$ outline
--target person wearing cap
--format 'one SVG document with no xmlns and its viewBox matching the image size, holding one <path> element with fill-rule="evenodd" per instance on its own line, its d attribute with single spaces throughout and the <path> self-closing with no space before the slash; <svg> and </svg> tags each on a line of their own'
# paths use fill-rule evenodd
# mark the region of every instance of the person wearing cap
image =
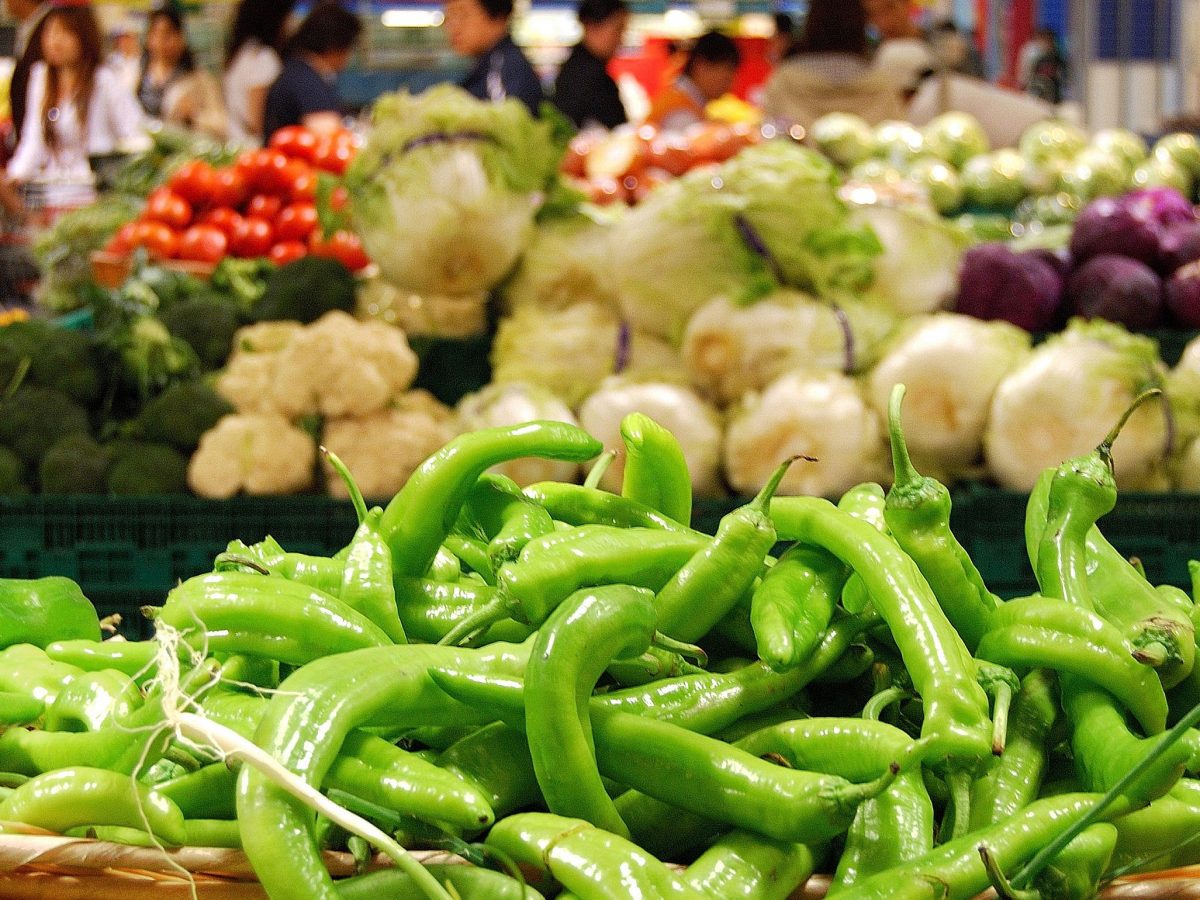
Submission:
<svg viewBox="0 0 1200 900">
<path fill-rule="evenodd" d="M 514 9 L 513 0 L 446 0 L 444 11 L 446 28 L 450 45 L 455 52 L 474 59 L 474 65 L 460 84 L 467 92 L 481 100 L 499 102 L 509 98 L 521 100 L 535 116 L 544 98 L 541 81 L 527 58 L 511 37 L 510 24 Z"/>
<path fill-rule="evenodd" d="M 577 13 L 583 34 L 560 69 L 555 85 L 554 103 L 578 128 L 593 124 L 611 129 L 627 122 L 627 117 L 616 82 L 607 71 L 607 65 L 621 46 L 629 15 L 625 0 L 581 0 Z"/>
<path fill-rule="evenodd" d="M 682 130 L 705 121 L 707 104 L 721 97 L 731 89 L 740 63 L 740 53 L 733 39 L 717 31 L 710 31 L 700 36 L 691 49 L 682 71 L 676 79 L 656 96 L 646 121 L 664 130 Z"/>
</svg>

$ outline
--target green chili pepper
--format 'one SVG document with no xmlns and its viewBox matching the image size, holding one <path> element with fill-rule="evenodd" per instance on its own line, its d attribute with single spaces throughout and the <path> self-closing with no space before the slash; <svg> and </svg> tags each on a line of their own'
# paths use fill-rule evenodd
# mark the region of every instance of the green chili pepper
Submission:
<svg viewBox="0 0 1200 900">
<path fill-rule="evenodd" d="M 439 548 L 426 576 L 435 581 L 453 583 L 458 581 L 462 575 L 461 564 L 457 557 L 443 546 Z"/>
<path fill-rule="evenodd" d="M 889 407 L 889 431 L 895 480 L 887 495 L 885 517 L 894 539 L 912 559 L 925 577 L 951 623 L 962 637 L 968 649 L 973 652 L 986 628 L 987 615 L 997 604 L 997 599 L 987 588 L 978 570 L 950 529 L 951 498 L 947 488 L 934 478 L 920 475 L 912 464 L 903 434 L 900 415 L 905 386 L 898 384 L 893 387 Z"/>
<path fill-rule="evenodd" d="M 466 497 L 481 475 L 490 467 L 509 460 L 530 456 L 582 463 L 598 455 L 603 449 L 601 443 L 578 427 L 559 422 L 537 421 L 519 425 L 482 430 L 458 436 L 420 465 L 386 508 L 380 524 L 380 531 L 392 549 L 394 572 L 400 576 L 418 577 L 424 575 L 453 524 Z"/>
<path fill-rule="evenodd" d="M 18 787 L 0 806 L 0 820 L 16 821 L 58 832 L 84 825 L 119 825 L 134 828 L 149 826 L 150 832 L 168 845 L 184 845 L 187 839 L 183 814 L 172 802 L 129 776 L 101 769 L 78 766 L 64 768 L 35 777 Z"/>
<path fill-rule="evenodd" d="M 41 718 L 45 710 L 45 705 L 42 700 L 23 694 L 4 691 L 0 691 L 0 725 L 21 725 L 33 722 Z"/>
<path fill-rule="evenodd" d="M 671 432 L 644 414 L 635 412 L 625 416 L 619 427 L 626 453 L 621 496 L 639 501 L 685 526 L 691 523 L 692 487 L 687 462 L 679 442 Z"/>
<path fill-rule="evenodd" d="M 639 527 L 668 531 L 691 532 L 687 523 L 680 523 L 649 506 L 634 499 L 579 485 L 555 482 L 539 482 L 524 488 L 523 492 L 546 509 L 553 519 L 574 526 L 599 525 L 623 528 Z"/>
<path fill-rule="evenodd" d="M 82 673 L 65 686 L 52 703 L 46 708 L 44 725 L 45 731 L 96 731 L 114 721 L 125 719 L 143 703 L 142 695 L 130 677 L 114 670 L 102 672 Z"/>
<path fill-rule="evenodd" d="M 377 508 L 370 512 L 359 527 L 351 543 L 345 562 L 343 575 L 338 596 L 341 601 L 364 616 L 374 624 L 395 644 L 406 643 L 406 635 L 398 613 L 395 587 L 393 583 L 390 549 L 378 532 L 378 521 L 383 512 Z"/>
<path fill-rule="evenodd" d="M 863 520 L 877 529 L 881 534 L 890 535 L 884 515 L 886 499 L 883 488 L 876 483 L 867 482 L 856 485 L 845 492 L 837 503 L 838 508 L 852 517 Z M 841 600 L 844 608 L 852 614 L 860 614 L 870 607 L 871 601 L 862 580 L 857 574 L 850 572 L 843 588 Z"/>
<path fill-rule="evenodd" d="M 496 816 L 500 818 L 526 806 L 541 802 L 542 798 L 528 742 L 520 731 L 501 722 L 496 722 L 476 730 L 447 748 L 437 759 L 437 766 L 464 778 L 481 790 Z"/>
<path fill-rule="evenodd" d="M 1192 779 L 1183 779 L 1165 795 L 1145 807 L 1113 820 L 1118 835 L 1112 866 L 1137 872 L 1152 871 L 1200 864 L 1200 791 L 1198 783 Z"/>
<path fill-rule="evenodd" d="M 687 886 L 682 879 L 665 865 L 625 839 L 596 828 L 586 821 L 544 813 L 523 813 L 506 818 L 493 827 L 485 842 L 487 846 L 498 849 L 518 863 L 549 875 L 582 900 L 610 900 L 615 889 L 630 897 L 675 897 L 681 900 L 700 900 L 704 895 Z"/>
<path fill-rule="evenodd" d="M 661 587 L 655 599 L 659 631 L 677 640 L 692 641 L 703 637 L 751 588 L 776 540 L 776 532 L 767 513 L 768 504 L 795 458 L 782 463 L 752 502 L 724 516 L 712 541 L 700 550 Z"/>
<path fill-rule="evenodd" d="M 186 818 L 232 819 L 236 817 L 235 801 L 236 773 L 224 763 L 214 763 L 156 785 L 156 791 L 176 804 Z"/>
<path fill-rule="evenodd" d="M 630 658 L 648 650 L 655 628 L 655 602 L 651 592 L 623 585 L 581 590 L 565 600 L 550 616 L 536 634 L 525 681 L 525 726 L 539 785 L 550 812 L 582 818 L 617 835 L 629 835 L 601 781 L 592 750 L 588 700 L 598 679 L 613 658 Z"/>
<path fill-rule="evenodd" d="M 50 659 L 66 663 L 85 671 L 91 672 L 115 669 L 132 678 L 140 684 L 154 676 L 154 661 L 160 645 L 154 641 L 129 641 L 110 639 L 105 641 L 81 640 L 58 641 L 48 644 L 44 650 Z"/>
<path fill-rule="evenodd" d="M 82 670 L 72 665 L 52 660 L 42 649 L 30 644 L 15 644 L 0 650 L 0 690 L 23 695 L 48 705 L 52 703 L 60 691 L 75 678 L 83 674 Z"/>
<path fill-rule="evenodd" d="M 57 575 L 36 579 L 0 579 L 0 648 L 21 644 L 30 644 L 40 647 L 57 640 L 76 639 L 100 640 L 99 621 L 94 607 L 72 580 Z"/>
<path fill-rule="evenodd" d="M 486 543 L 488 559 L 493 570 L 502 564 L 516 559 L 528 541 L 553 531 L 553 520 L 542 506 L 523 494 L 520 487 L 511 479 L 501 475 L 488 473 L 481 476 L 468 494 L 455 524 L 455 529 L 463 535 Z"/>
<path fill-rule="evenodd" d="M 785 552 L 765 574 L 753 591 L 750 612 L 759 658 L 778 671 L 784 671 L 802 664 L 817 647 L 829 624 L 848 575 L 845 567 L 832 554 L 801 544 L 795 544 Z"/>
<path fill-rule="evenodd" d="M 373 646 L 391 645 L 390 639 L 378 626 L 343 602 L 316 589 L 282 579 L 232 572 L 222 572 L 191 578 L 169 592 L 166 604 L 157 614 L 157 620 L 180 631 L 188 641 L 201 644 L 208 652 L 221 651 L 267 657 L 298 666 L 318 657 Z"/>
<path fill-rule="evenodd" d="M 746 832 L 734 831 L 720 838 L 687 869 L 683 876 L 684 883 L 704 897 L 747 898 L 751 900 L 785 900 L 813 874 L 817 861 L 814 851 L 806 845 L 776 841 Z"/>
<path fill-rule="evenodd" d="M 1077 676 L 1064 674 L 1060 677 L 1063 708 L 1072 726 L 1072 748 L 1077 776 L 1084 789 L 1104 793 L 1111 789 L 1161 738 L 1140 738 L 1130 731 L 1120 706 L 1112 695 Z M 1181 741 L 1171 745 L 1124 793 L 1135 801 L 1150 801 L 1162 796 L 1179 780 L 1191 756 L 1191 747 Z"/>
<path fill-rule="evenodd" d="M 1077 606 L 1035 595 L 1008 601 L 997 608 L 989 617 L 989 628 L 978 648 L 979 658 L 1015 668 L 1041 666 L 1078 675 L 1108 690 L 1131 711 L 1148 734 L 1159 734 L 1166 726 L 1167 702 L 1160 683 L 1153 670 L 1138 664 L 1128 652 L 1119 632 L 1101 618 Z"/>
<path fill-rule="evenodd" d="M 494 718 L 451 700 L 427 677 L 431 666 L 487 665 L 496 671 L 523 672 L 530 647 L 496 643 L 480 650 L 409 644 L 364 650 L 316 660 L 290 674 L 271 701 L 256 734 L 256 743 L 311 784 L 320 784 L 352 729 L 383 724 L 393 728 L 426 724 L 484 724 Z M 312 816 L 301 803 L 249 766 L 239 774 L 237 810 L 245 852 L 272 900 L 334 900 L 337 894 L 314 840 Z"/>
<path fill-rule="evenodd" d="M 1045 669 L 1034 669 L 1022 681 L 1020 690 L 1015 698 L 1007 741 L 999 762 L 972 785 L 971 816 L 970 822 L 972 830 L 994 824 L 1014 814 L 1037 798 L 1046 769 L 1049 735 L 1060 715 L 1054 674 Z"/>
<path fill-rule="evenodd" d="M 427 868 L 441 883 L 450 885 L 461 900 L 543 900 L 542 895 L 533 888 L 499 872 L 468 865 L 448 864 L 428 864 Z M 406 873 L 392 868 L 337 881 L 336 887 L 340 900 L 375 900 L 379 898 L 416 896 L 417 887 Z"/>
<path fill-rule="evenodd" d="M 728 825 L 695 814 L 636 790 L 630 790 L 619 795 L 615 802 L 618 812 L 629 828 L 634 843 L 660 859 L 678 861 L 694 859 L 698 848 L 702 848 L 729 831 Z"/>
<path fill-rule="evenodd" d="M 828 550 L 861 577 L 876 609 L 886 621 L 925 708 L 922 736 L 931 738 L 929 762 L 972 771 L 980 770 L 991 756 L 992 732 L 986 696 L 976 680 L 974 663 L 961 638 L 948 621 L 915 563 L 889 538 L 867 523 L 852 517 L 820 498 L 786 497 L 771 503 L 771 516 L 781 537 L 802 541 Z"/>
<path fill-rule="evenodd" d="M 400 577 L 394 580 L 400 618 L 406 632 L 412 640 L 428 643 L 438 643 L 460 622 L 470 616 L 478 616 L 484 608 L 492 609 L 496 598 L 495 589 L 481 584 L 474 585 L 464 582 L 449 584 L 423 579 Z M 524 640 L 533 631 L 529 626 L 507 619 L 490 626 L 484 635 L 484 642 Z"/>
<path fill-rule="evenodd" d="M 1040 897 L 1053 896 L 1072 898 L 1091 898 L 1096 896 L 1101 881 L 1112 859 L 1118 836 L 1117 830 L 1111 823 L 1095 823 L 1075 837 L 1057 856 L 1053 865 L 1041 873 L 1035 883 Z"/>
</svg>

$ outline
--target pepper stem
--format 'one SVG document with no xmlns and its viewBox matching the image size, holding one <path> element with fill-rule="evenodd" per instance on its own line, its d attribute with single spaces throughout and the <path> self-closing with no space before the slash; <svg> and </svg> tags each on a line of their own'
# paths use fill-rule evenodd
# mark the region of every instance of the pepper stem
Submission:
<svg viewBox="0 0 1200 900">
<path fill-rule="evenodd" d="M 603 452 L 592 466 L 588 473 L 584 482 L 584 487 L 594 489 L 598 489 L 600 483 L 610 466 L 615 460 L 617 452 L 614 448 Z"/>
<path fill-rule="evenodd" d="M 1162 396 L 1164 392 L 1159 388 L 1152 388 L 1141 393 L 1129 405 L 1120 418 L 1097 448 L 1098 453 L 1111 469 L 1112 465 L 1111 450 L 1114 442 L 1133 413 L 1144 403 L 1150 399 Z"/>
<path fill-rule="evenodd" d="M 969 833 L 970 813 L 970 801 L 972 778 L 971 773 L 965 771 L 953 771 L 947 774 L 946 780 L 950 793 L 952 813 L 952 827 L 949 839 L 956 839 Z"/>
<path fill-rule="evenodd" d="M 862 710 L 861 717 L 865 719 L 878 721 L 885 710 L 894 703 L 910 698 L 912 694 L 905 688 L 893 686 L 877 692 L 869 699 Z"/>
<path fill-rule="evenodd" d="M 896 761 L 891 763 L 886 771 L 878 779 L 859 784 L 853 784 L 838 795 L 839 802 L 856 806 L 862 803 L 875 798 L 887 790 L 904 767 L 901 761 Z"/>
<path fill-rule="evenodd" d="M 787 459 L 777 468 L 768 481 L 749 504 L 748 508 L 766 514 L 771 500 L 774 496 L 791 465 L 798 460 L 804 460 L 808 462 L 818 462 L 816 458 L 800 454 L 796 454 Z"/>
<path fill-rule="evenodd" d="M 1007 682 L 1001 681 L 996 684 L 993 706 L 993 726 L 992 751 L 994 755 L 999 756 L 1003 753 L 1006 745 L 1009 715 L 1013 694 L 1012 688 Z"/>
<path fill-rule="evenodd" d="M 1034 890 L 1019 890 L 1013 887 L 1009 880 L 1005 875 L 990 848 L 985 844 L 980 844 L 978 850 L 988 876 L 989 881 L 995 890 L 999 900 L 1040 900 L 1041 892 Z"/>
<path fill-rule="evenodd" d="M 1153 668 L 1160 667 L 1171 658 L 1171 651 L 1160 641 L 1151 641 L 1143 646 L 1136 648 L 1131 655 L 1138 662 Z"/>
<path fill-rule="evenodd" d="M 437 643 L 441 645 L 456 646 L 465 640 L 484 630 L 508 616 L 508 607 L 500 600 L 493 600 L 458 621 Z"/>
<path fill-rule="evenodd" d="M 329 463 L 345 484 L 356 513 L 358 524 L 361 525 L 367 516 L 367 507 L 363 496 L 345 463 L 334 453 L 321 445 L 320 450 L 326 457 Z"/>
<path fill-rule="evenodd" d="M 889 401 L 888 429 L 891 448 L 894 476 L 894 485 L 906 485 L 915 483 L 922 477 L 913 466 L 906 443 L 901 422 L 901 409 L 906 390 L 905 385 L 899 383 L 893 386 Z"/>
<path fill-rule="evenodd" d="M 248 557 L 227 553 L 221 553 L 214 560 L 214 571 L 225 571 L 231 569 L 249 569 L 261 575 L 269 576 L 272 572 L 259 562 Z"/>
<path fill-rule="evenodd" d="M 708 655 L 702 648 L 696 645 L 676 640 L 656 630 L 652 639 L 652 646 L 674 653 L 687 659 L 693 660 L 701 667 L 706 667 L 708 663 Z"/>
<path fill-rule="evenodd" d="M 1027 885 L 1077 836 L 1089 826 L 1100 819 L 1108 808 L 1121 799 L 1127 801 L 1123 793 L 1172 746 L 1180 740 L 1195 726 L 1200 722 L 1200 703 L 1193 707 L 1168 731 L 1157 742 L 1091 809 L 1035 855 L 1012 879 L 1012 883 L 1018 887 Z"/>
</svg>

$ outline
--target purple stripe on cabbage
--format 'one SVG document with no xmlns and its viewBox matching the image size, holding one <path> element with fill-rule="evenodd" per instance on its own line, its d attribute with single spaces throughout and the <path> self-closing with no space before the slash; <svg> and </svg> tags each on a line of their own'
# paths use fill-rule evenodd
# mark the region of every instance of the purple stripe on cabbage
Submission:
<svg viewBox="0 0 1200 900">
<path fill-rule="evenodd" d="M 1099 318 L 1118 323 L 1134 330 L 1153 328 L 1161 323 L 1163 316 L 1163 293 L 1161 280 L 1150 267 L 1139 261 L 1126 256 L 1111 253 L 1094 256 L 1074 271 L 1067 283 L 1067 302 L 1074 314 L 1089 319 Z"/>
</svg>

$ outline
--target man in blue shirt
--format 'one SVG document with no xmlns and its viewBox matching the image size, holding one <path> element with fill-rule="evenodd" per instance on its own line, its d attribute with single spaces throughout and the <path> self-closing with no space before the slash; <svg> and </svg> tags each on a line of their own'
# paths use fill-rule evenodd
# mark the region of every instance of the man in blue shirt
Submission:
<svg viewBox="0 0 1200 900">
<path fill-rule="evenodd" d="M 509 27 L 513 11 L 513 0 L 445 0 L 445 25 L 451 46 L 455 52 L 475 59 L 475 65 L 460 84 L 466 91 L 479 99 L 498 102 L 511 97 L 520 100 L 536 115 L 544 96 L 541 82 L 531 64 L 511 38 Z"/>
<path fill-rule="evenodd" d="M 334 3 L 324 3 L 317 5 L 303 22 L 287 46 L 287 60 L 281 73 L 267 93 L 264 112 L 264 141 L 268 141 L 275 131 L 287 125 L 303 125 L 315 131 L 331 131 L 340 125 L 343 109 L 335 84 L 337 74 L 346 68 L 353 48 L 363 28 L 357 16 Z"/>
</svg>

